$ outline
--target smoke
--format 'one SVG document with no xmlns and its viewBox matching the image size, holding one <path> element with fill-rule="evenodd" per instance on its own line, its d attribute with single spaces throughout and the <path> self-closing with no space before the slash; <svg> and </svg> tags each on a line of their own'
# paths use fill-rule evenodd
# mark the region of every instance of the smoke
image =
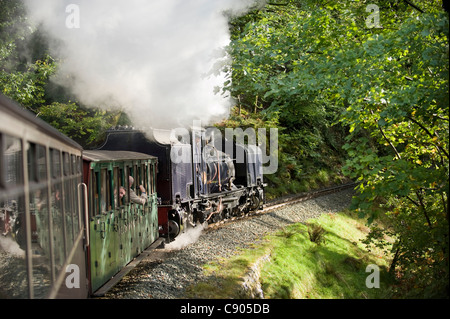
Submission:
<svg viewBox="0 0 450 319">
<path fill-rule="evenodd" d="M 8 254 L 13 255 L 17 257 L 25 257 L 25 251 L 21 249 L 17 242 L 12 239 L 13 238 L 8 237 L 0 236 L 0 254 L 3 250 L 4 251 Z"/>
<path fill-rule="evenodd" d="M 230 63 L 223 49 L 229 42 L 228 19 L 224 13 L 235 16 L 245 13 L 257 0 L 67 0 L 25 0 L 30 19 L 41 26 L 53 39 L 51 46 L 54 57 L 63 58 L 58 73 L 52 80 L 70 89 L 83 104 L 97 107 L 122 109 L 128 114 L 137 126 L 152 126 L 164 128 L 178 127 L 182 124 L 191 124 L 195 118 L 205 123 L 227 117 L 231 99 L 216 91 L 225 83 L 225 75 L 219 71 L 220 67 Z"/>
<path fill-rule="evenodd" d="M 178 250 L 183 248 L 197 241 L 200 236 L 207 225 L 207 224 L 203 225 L 197 225 L 196 227 L 192 228 L 188 228 L 188 230 L 177 237 L 176 240 L 170 243 L 165 246 L 167 249 L 174 250 Z"/>
</svg>

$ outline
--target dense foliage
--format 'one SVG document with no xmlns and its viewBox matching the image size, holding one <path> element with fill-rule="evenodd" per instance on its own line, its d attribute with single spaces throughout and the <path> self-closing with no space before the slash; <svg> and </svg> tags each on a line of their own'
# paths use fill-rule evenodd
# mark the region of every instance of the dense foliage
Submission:
<svg viewBox="0 0 450 319">
<path fill-rule="evenodd" d="M 283 3 L 279 5 L 269 4 L 263 9 L 252 12 L 231 22 L 232 40 L 228 50 L 233 62 L 232 67 L 229 71 L 229 79 L 225 84 L 224 90 L 229 92 L 236 100 L 236 107 L 230 120 L 223 125 L 230 126 L 279 127 L 279 166 L 276 174 L 266 176 L 270 186 L 269 195 L 282 195 L 288 192 L 306 191 L 320 183 L 325 184 L 338 178 L 341 171 L 343 153 L 342 149 L 343 139 L 346 134 L 345 124 L 332 125 L 338 121 L 339 111 L 337 105 L 317 98 L 317 87 L 309 91 L 307 86 L 319 83 L 315 77 L 303 74 L 302 60 L 307 56 L 321 53 L 311 52 L 309 41 L 314 42 L 315 38 L 304 32 L 302 24 L 307 22 L 303 16 L 310 13 L 301 10 L 294 4 Z"/>
<path fill-rule="evenodd" d="M 449 58 L 448 35 L 448 13 L 443 10 L 440 1 L 429 1 L 416 5 L 409 1 L 285 1 L 279 3 L 270 3 L 263 9 L 236 20 L 233 24 L 233 41 L 229 49 L 234 61 L 227 88 L 238 100 L 238 106 L 262 115 L 267 119 L 277 119 L 279 125 L 284 128 L 283 156 L 292 156 L 297 166 L 305 159 L 312 161 L 318 169 L 314 156 L 324 157 L 323 146 L 332 147 L 337 136 L 328 130 L 337 118 L 340 124 L 334 129 L 341 133 L 343 128 L 349 128 L 344 147 L 348 156 L 343 172 L 360 183 L 353 207 L 372 221 L 381 212 L 387 212 L 392 226 L 391 233 L 396 237 L 392 267 L 406 284 L 414 283 L 407 292 L 415 296 L 431 297 L 448 295 L 448 257 L 449 127 L 448 72 Z M 382 246 L 382 233 L 375 227 L 368 240 Z"/>
</svg>

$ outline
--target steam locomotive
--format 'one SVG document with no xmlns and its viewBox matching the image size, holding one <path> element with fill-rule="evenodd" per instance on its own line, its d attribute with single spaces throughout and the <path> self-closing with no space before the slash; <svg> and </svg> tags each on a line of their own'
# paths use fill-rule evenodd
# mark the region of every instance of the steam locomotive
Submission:
<svg viewBox="0 0 450 319">
<path fill-rule="evenodd" d="M 106 142 L 97 150 L 84 150 L 81 146 L 6 97 L 0 94 L 0 116 L 3 122 L 0 131 L 0 298 L 83 298 L 104 293 L 111 285 L 111 279 L 120 278 L 120 274 L 127 271 L 129 263 L 138 260 L 143 253 L 175 238 L 187 229 L 260 208 L 265 200 L 260 148 L 250 145 L 241 145 L 209 133 L 207 129 L 189 129 L 180 137 L 171 130 L 140 130 L 121 128 L 108 131 Z"/>
<path fill-rule="evenodd" d="M 218 131 L 199 128 L 190 129 L 186 134 L 177 136 L 175 130 L 164 130 L 154 129 L 149 131 L 137 130 L 126 127 L 108 130 L 106 142 L 99 150 L 123 150 L 139 152 L 157 157 L 158 161 L 158 169 L 157 182 L 159 201 L 158 210 L 158 216 L 160 223 L 160 235 L 171 240 L 190 227 L 194 227 L 205 222 L 213 223 L 226 218 L 237 216 L 262 207 L 264 200 L 264 187 L 262 169 L 262 156 L 260 148 L 250 145 L 241 145 L 231 141 L 226 141 Z M 231 145 L 232 154 L 228 154 L 224 152 L 226 144 Z M 243 154 L 240 159 L 233 155 Z"/>
</svg>

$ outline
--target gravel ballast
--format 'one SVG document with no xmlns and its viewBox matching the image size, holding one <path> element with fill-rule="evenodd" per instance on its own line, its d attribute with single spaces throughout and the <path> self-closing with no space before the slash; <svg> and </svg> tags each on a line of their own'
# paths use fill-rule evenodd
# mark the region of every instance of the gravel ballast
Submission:
<svg viewBox="0 0 450 319">
<path fill-rule="evenodd" d="M 195 230 L 185 236 L 179 238 L 164 249 L 159 249 L 146 258 L 102 298 L 109 299 L 177 299 L 184 298 L 184 292 L 187 287 L 206 279 L 202 266 L 219 258 L 225 258 L 237 253 L 240 248 L 245 248 L 261 239 L 267 234 L 293 223 L 304 222 L 311 218 L 315 218 L 325 213 L 337 213 L 349 207 L 354 192 L 351 188 L 343 191 L 304 201 L 249 218 L 243 219 L 237 222 L 224 224 L 220 228 L 208 231 Z"/>
</svg>

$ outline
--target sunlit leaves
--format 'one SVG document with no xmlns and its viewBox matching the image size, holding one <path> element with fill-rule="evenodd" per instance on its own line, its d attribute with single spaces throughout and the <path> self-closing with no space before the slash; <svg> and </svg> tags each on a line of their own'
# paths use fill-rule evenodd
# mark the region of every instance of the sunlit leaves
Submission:
<svg viewBox="0 0 450 319">
<path fill-rule="evenodd" d="M 398 240 L 394 246 L 398 253 L 395 263 L 405 269 L 409 268 L 408 262 L 415 262 L 428 280 L 443 270 L 438 267 L 426 272 L 425 263 L 439 264 L 448 257 L 449 126 L 449 77 L 448 16 L 443 10 L 439 1 L 422 2 L 417 5 L 408 2 L 374 1 L 379 8 L 379 27 L 371 28 L 366 26 L 367 3 L 363 1 L 292 1 L 276 7 L 270 6 L 252 15 L 252 19 L 231 45 L 235 73 L 228 89 L 248 105 L 254 104 L 256 94 L 261 108 L 276 111 L 279 118 L 290 125 L 307 126 L 316 119 L 325 119 L 338 110 L 340 123 L 350 129 L 345 148 L 349 156 L 344 172 L 350 177 L 361 182 L 354 205 L 360 212 L 374 218 L 382 211 L 389 210 Z"/>
</svg>

